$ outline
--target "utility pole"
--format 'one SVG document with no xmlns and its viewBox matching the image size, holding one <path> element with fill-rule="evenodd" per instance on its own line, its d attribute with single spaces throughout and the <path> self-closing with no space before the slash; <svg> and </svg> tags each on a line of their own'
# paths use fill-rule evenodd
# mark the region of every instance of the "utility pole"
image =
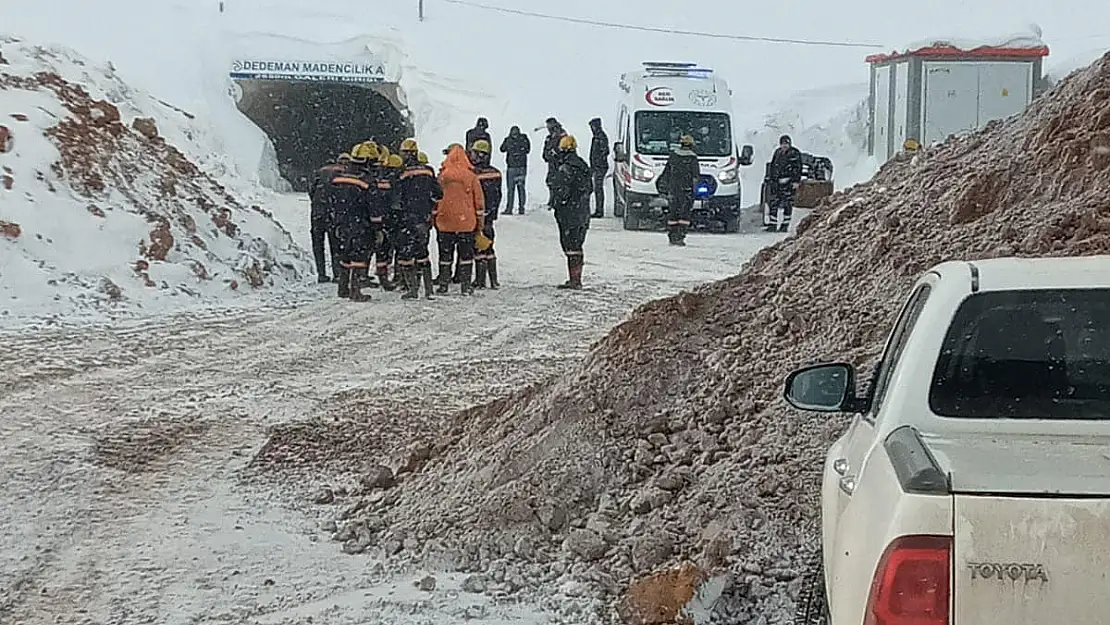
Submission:
<svg viewBox="0 0 1110 625">
<path fill-rule="evenodd" d="M 424 22 L 424 0 L 418 0 L 418 4 L 419 20 Z"/>
</svg>

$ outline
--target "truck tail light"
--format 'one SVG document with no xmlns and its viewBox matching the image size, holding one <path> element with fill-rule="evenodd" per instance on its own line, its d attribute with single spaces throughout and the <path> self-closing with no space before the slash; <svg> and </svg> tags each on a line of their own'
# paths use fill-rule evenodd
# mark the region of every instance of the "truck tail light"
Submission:
<svg viewBox="0 0 1110 625">
<path fill-rule="evenodd" d="M 950 601 L 950 578 L 952 541 L 951 537 L 931 535 L 912 535 L 897 538 L 886 549 L 875 572 L 869 595 L 864 625 L 949 625 Z"/>
</svg>

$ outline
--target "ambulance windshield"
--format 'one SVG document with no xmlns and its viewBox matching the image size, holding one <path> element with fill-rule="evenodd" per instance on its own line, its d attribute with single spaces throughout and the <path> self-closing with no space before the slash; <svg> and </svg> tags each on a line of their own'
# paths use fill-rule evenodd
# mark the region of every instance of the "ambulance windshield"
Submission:
<svg viewBox="0 0 1110 625">
<path fill-rule="evenodd" d="M 717 112 L 682 111 L 640 111 L 635 114 L 635 136 L 637 153 L 646 155 L 665 156 L 678 147 L 680 137 L 685 134 L 691 135 L 695 142 L 694 150 L 699 156 L 714 157 L 726 157 L 732 155 L 735 150 L 732 139 L 730 118 L 727 113 Z"/>
</svg>

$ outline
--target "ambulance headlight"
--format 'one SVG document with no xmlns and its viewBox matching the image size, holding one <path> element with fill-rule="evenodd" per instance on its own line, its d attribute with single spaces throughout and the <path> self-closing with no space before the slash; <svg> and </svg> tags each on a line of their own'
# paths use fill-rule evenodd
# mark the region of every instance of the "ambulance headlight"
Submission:
<svg viewBox="0 0 1110 625">
<path fill-rule="evenodd" d="M 632 177 L 636 180 L 642 182 L 651 182 L 655 177 L 655 173 L 653 169 L 645 167 L 641 167 L 633 162 L 631 169 Z"/>
<path fill-rule="evenodd" d="M 738 177 L 738 168 L 731 168 L 720 171 L 716 177 L 721 183 L 728 184 L 735 182 Z"/>
</svg>

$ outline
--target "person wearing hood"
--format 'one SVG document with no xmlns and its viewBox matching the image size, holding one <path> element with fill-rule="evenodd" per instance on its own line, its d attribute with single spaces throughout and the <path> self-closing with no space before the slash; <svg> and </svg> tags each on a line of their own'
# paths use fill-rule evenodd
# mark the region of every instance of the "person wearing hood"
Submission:
<svg viewBox="0 0 1110 625">
<path fill-rule="evenodd" d="M 610 153 L 609 138 L 602 128 L 602 119 L 594 118 L 589 123 L 592 133 L 592 138 L 589 157 L 595 206 L 592 218 L 604 218 L 604 207 L 605 203 L 604 182 L 609 169 L 609 157 Z"/>
<path fill-rule="evenodd" d="M 462 146 L 455 144 L 450 147 L 439 174 L 439 181 L 443 195 L 438 205 L 435 220 L 439 253 L 439 271 L 437 293 L 446 294 L 452 281 L 452 266 L 457 253 L 459 263 L 458 276 L 463 295 L 470 295 L 473 291 L 473 285 L 471 281 L 473 276 L 476 234 L 484 229 L 485 201 L 480 182 Z"/>
<path fill-rule="evenodd" d="M 506 155 L 506 170 L 505 174 L 506 192 L 506 203 L 504 209 L 504 215 L 511 215 L 515 198 L 519 197 L 518 215 L 523 215 L 525 211 L 526 197 L 525 187 L 526 183 L 528 158 L 531 150 L 531 145 L 529 137 L 521 132 L 520 127 L 514 125 L 500 146 L 500 152 Z"/>
<path fill-rule="evenodd" d="M 552 185 L 553 177 L 556 167 L 556 162 L 560 157 L 559 143 L 561 139 L 567 135 L 566 131 L 558 120 L 554 117 L 551 117 L 546 120 L 546 126 L 548 133 L 543 148 L 542 156 L 548 167 L 546 182 L 549 192 L 548 208 L 553 209 L 552 190 Z"/>
<path fill-rule="evenodd" d="M 802 179 L 802 156 L 800 150 L 793 146 L 789 135 L 781 135 L 779 145 L 767 167 L 767 182 L 771 191 L 770 196 L 770 224 L 765 228 L 769 232 L 786 232 L 789 228 L 792 215 L 795 192 Z"/>
<path fill-rule="evenodd" d="M 554 163 L 554 169 L 551 179 L 553 208 L 560 235 L 560 245 L 567 259 L 568 280 L 557 288 L 581 290 L 584 259 L 584 243 L 590 224 L 589 196 L 591 191 L 590 167 L 577 153 L 577 142 L 573 136 L 567 135 L 560 139 Z"/>
<path fill-rule="evenodd" d="M 657 191 L 668 199 L 667 220 L 668 239 L 671 245 L 684 246 L 687 232 L 689 228 L 695 193 L 700 175 L 700 166 L 697 155 L 694 151 L 695 142 L 691 135 L 682 135 L 679 141 L 679 147 L 669 157 L 663 171 L 656 182 Z"/>
<path fill-rule="evenodd" d="M 466 149 L 469 150 L 473 147 L 474 143 L 480 140 L 484 140 L 492 144 L 492 140 L 488 131 L 489 125 L 488 120 L 484 117 L 479 117 L 474 128 L 467 131 L 465 139 Z"/>
</svg>

